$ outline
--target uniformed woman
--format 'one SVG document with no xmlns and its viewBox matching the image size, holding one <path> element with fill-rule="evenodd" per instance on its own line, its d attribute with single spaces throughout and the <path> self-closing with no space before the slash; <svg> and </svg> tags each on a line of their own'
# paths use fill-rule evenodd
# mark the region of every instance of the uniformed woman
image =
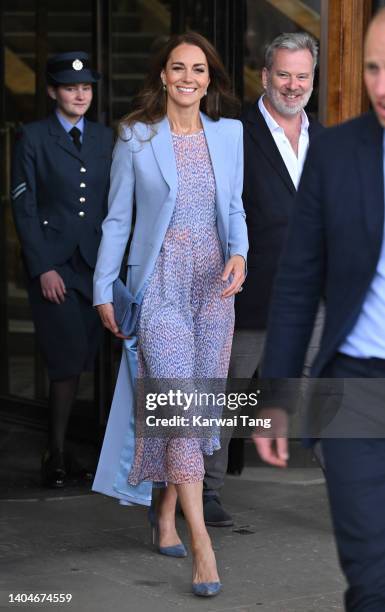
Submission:
<svg viewBox="0 0 385 612">
<path fill-rule="evenodd" d="M 88 55 L 83 52 L 67 52 L 54 57 L 47 62 L 47 93 L 56 103 L 55 110 L 48 118 L 24 126 L 16 142 L 12 176 L 12 193 L 13 212 L 27 274 L 27 286 L 37 337 L 48 372 L 50 421 L 48 447 L 43 457 L 42 466 L 43 484 L 55 488 L 64 486 L 68 470 L 64 448 L 67 424 L 74 401 L 81 371 L 92 370 L 101 337 L 101 327 L 98 316 L 92 306 L 92 279 L 101 233 L 101 224 L 106 212 L 113 134 L 112 129 L 84 119 L 93 97 L 92 85 L 101 76 L 91 69 Z"/>
</svg>

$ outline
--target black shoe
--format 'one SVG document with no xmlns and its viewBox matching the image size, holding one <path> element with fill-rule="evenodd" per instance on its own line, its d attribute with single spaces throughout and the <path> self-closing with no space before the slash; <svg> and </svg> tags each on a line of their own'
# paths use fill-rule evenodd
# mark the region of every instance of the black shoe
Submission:
<svg viewBox="0 0 385 612">
<path fill-rule="evenodd" d="M 64 457 L 63 453 L 54 453 L 52 454 L 47 450 L 42 457 L 41 472 L 42 485 L 49 488 L 54 488 L 56 489 L 65 487 L 66 482 L 66 472 L 64 462 Z"/>
<path fill-rule="evenodd" d="M 233 520 L 230 514 L 227 513 L 222 507 L 219 497 L 215 496 L 203 496 L 203 508 L 205 524 L 209 526 L 220 527 L 228 527 L 233 525 Z"/>
<path fill-rule="evenodd" d="M 84 466 L 76 459 L 68 453 L 66 453 L 65 458 L 65 466 L 68 476 L 77 480 L 81 480 L 87 482 L 92 482 L 95 475 L 93 470 L 89 468 Z"/>
</svg>

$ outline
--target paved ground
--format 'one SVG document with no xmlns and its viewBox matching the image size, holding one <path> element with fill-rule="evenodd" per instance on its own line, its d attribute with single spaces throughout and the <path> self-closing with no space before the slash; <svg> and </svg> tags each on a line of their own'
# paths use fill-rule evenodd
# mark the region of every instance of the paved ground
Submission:
<svg viewBox="0 0 385 612">
<path fill-rule="evenodd" d="M 161 612 L 181 610 L 244 612 L 342 612 L 344 581 L 339 570 L 331 530 L 322 473 L 316 468 L 292 468 L 282 471 L 258 467 L 247 467 L 241 477 L 228 476 L 222 500 L 233 515 L 236 525 L 228 529 L 211 529 L 224 589 L 220 596 L 210 600 L 197 599 L 190 592 L 191 557 L 182 560 L 165 558 L 152 550 L 144 509 L 120 507 L 114 500 L 90 493 L 88 488 L 75 483 L 62 494 L 39 489 L 36 450 L 42 434 L 36 431 L 34 440 L 19 428 L 7 426 L 2 433 L 0 448 L 0 477 L 6 486 L 0 491 L 0 609 L 25 608 L 102 612 L 112 609 L 118 612 Z M 72 593 L 71 603 L 20 604 L 9 603 L 9 593 Z M 9 460 L 16 445 L 21 464 L 14 464 Z M 187 537 L 184 521 L 179 518 L 180 532 L 186 543 Z"/>
</svg>

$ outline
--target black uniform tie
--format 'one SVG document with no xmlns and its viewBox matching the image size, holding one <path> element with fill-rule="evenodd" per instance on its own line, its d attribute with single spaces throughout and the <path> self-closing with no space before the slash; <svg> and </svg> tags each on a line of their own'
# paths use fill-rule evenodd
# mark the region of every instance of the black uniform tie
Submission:
<svg viewBox="0 0 385 612">
<path fill-rule="evenodd" d="M 78 128 L 74 126 L 69 132 L 75 145 L 79 152 L 81 149 L 81 139 L 80 141 L 81 132 Z"/>
</svg>

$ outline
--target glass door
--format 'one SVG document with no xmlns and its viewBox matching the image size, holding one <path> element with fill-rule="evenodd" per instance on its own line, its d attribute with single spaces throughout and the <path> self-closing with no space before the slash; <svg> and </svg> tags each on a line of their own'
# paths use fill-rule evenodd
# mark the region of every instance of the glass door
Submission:
<svg viewBox="0 0 385 612">
<path fill-rule="evenodd" d="M 4 0 L 2 9 L 3 67 L 3 104 L 1 121 L 2 197 L 2 207 L 1 230 L 2 234 L 1 281 L 2 292 L 1 299 L 1 325 L 2 363 L 1 393 L 25 399 L 34 399 L 40 395 L 44 396 L 43 385 L 38 382 L 38 360 L 35 342 L 35 336 L 24 281 L 24 273 L 20 255 L 20 249 L 12 218 L 9 196 L 10 188 L 10 171 L 12 147 L 16 128 L 23 121 L 30 121 L 36 118 L 35 109 L 36 78 L 35 65 L 36 56 L 34 47 L 35 3 L 31 0 L 20 2 Z"/>
</svg>

